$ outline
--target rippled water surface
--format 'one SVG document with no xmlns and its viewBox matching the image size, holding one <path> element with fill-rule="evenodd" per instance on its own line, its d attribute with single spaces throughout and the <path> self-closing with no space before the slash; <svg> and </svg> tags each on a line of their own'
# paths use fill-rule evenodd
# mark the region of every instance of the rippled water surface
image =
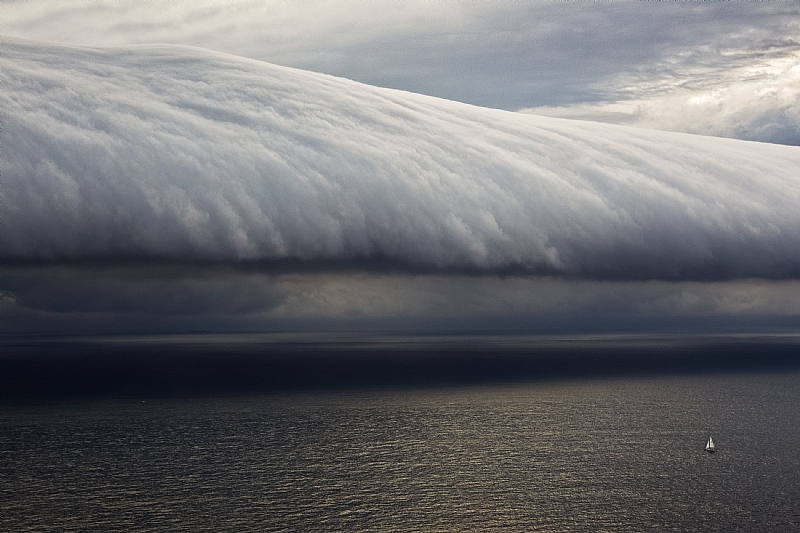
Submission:
<svg viewBox="0 0 800 533">
<path fill-rule="evenodd" d="M 96 401 L 63 405 L 0 407 L 0 531 L 727 531 L 797 531 L 800 527 L 800 373 L 691 377 L 640 378 L 507 386 L 368 392 L 328 392 L 193 399 Z M 702 452 L 710 434 L 720 450 L 714 455 Z"/>
</svg>

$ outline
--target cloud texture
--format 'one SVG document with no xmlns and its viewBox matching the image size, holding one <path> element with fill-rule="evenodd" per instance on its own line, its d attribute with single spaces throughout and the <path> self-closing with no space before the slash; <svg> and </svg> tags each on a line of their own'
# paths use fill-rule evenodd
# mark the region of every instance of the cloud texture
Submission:
<svg viewBox="0 0 800 533">
<path fill-rule="evenodd" d="M 596 279 L 725 279 L 747 277 L 786 278 L 800 276 L 800 148 L 697 136 L 551 118 L 480 108 L 186 47 L 162 46 L 92 49 L 6 39 L 3 54 L 2 258 L 19 260 L 142 259 L 161 261 L 319 261 L 341 265 L 378 260 L 399 269 L 486 272 L 508 271 Z"/>
<path fill-rule="evenodd" d="M 798 64 L 800 49 L 800 5 L 796 2 L 553 2 L 271 2 L 134 2 L 115 1 L 5 2 L 3 9 L 3 35 L 92 46 L 162 43 L 190 45 L 398 89 L 505 110 L 536 108 L 536 113 L 632 124 L 669 130 L 789 144 L 800 143 L 798 80 L 791 69 Z"/>
<path fill-rule="evenodd" d="M 615 84 L 629 87 L 627 94 L 621 94 L 618 101 L 554 107 L 538 107 L 522 111 L 541 115 L 635 125 L 642 127 L 794 145 L 800 145 L 800 45 L 796 45 L 798 51 L 777 57 L 759 58 L 758 62 L 747 62 L 706 79 L 702 76 L 694 77 L 690 72 L 681 74 L 680 81 L 672 80 L 669 87 L 663 87 L 665 80 L 644 80 L 618 79 Z"/>
</svg>

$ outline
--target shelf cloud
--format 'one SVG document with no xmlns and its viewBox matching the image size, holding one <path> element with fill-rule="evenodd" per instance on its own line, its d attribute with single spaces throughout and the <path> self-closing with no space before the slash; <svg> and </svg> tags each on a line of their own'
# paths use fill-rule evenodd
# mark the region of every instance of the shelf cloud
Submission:
<svg viewBox="0 0 800 533">
<path fill-rule="evenodd" d="M 758 277 L 780 279 L 800 277 L 800 148 L 665 132 L 499 111 L 398 91 L 193 48 L 163 45 L 96 49 L 10 39 L 4 42 L 3 64 L 2 257 L 6 260 L 41 261 L 86 260 L 318 264 L 340 266 L 376 263 L 407 271 L 544 274 L 574 278 L 628 280 L 708 280 Z"/>
</svg>

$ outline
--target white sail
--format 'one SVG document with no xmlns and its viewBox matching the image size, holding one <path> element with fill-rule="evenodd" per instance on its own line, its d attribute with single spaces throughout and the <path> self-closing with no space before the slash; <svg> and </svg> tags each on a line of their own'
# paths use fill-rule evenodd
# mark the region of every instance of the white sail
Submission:
<svg viewBox="0 0 800 533">
<path fill-rule="evenodd" d="M 707 450 L 705 451 L 715 451 L 715 447 L 713 441 L 713 440 L 710 436 L 709 439 L 705 449 Z"/>
</svg>

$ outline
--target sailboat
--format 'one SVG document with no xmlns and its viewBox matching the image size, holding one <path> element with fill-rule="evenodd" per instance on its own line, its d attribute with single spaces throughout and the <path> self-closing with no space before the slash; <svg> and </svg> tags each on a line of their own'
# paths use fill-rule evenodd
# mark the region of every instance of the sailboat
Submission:
<svg viewBox="0 0 800 533">
<path fill-rule="evenodd" d="M 709 437 L 708 442 L 705 448 L 705 451 L 712 453 L 716 451 L 715 446 L 711 437 Z"/>
</svg>

